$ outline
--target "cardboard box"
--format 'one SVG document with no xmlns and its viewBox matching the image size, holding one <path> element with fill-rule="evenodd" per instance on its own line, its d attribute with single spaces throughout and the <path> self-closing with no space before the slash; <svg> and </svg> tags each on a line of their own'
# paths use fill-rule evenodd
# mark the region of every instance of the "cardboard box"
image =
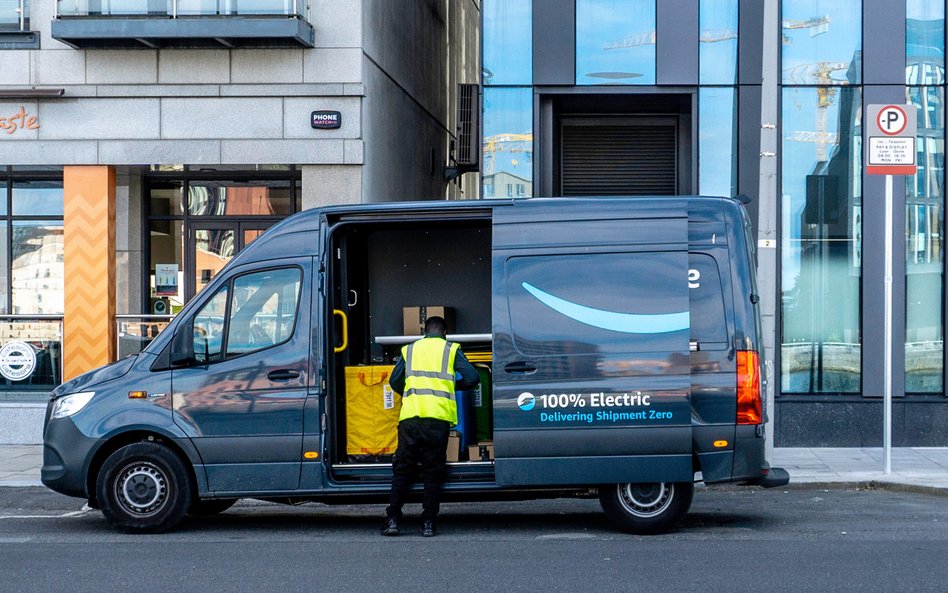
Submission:
<svg viewBox="0 0 948 593">
<path fill-rule="evenodd" d="M 445 319 L 448 327 L 446 333 L 454 333 L 455 327 L 455 318 L 454 309 L 450 307 L 440 306 L 423 306 L 419 307 L 403 307 L 403 335 L 424 335 L 424 323 L 427 318 L 433 316 L 439 316 Z"/>
<path fill-rule="evenodd" d="M 485 461 L 494 460 L 494 449 L 492 441 L 484 441 L 468 447 L 468 457 L 470 461 Z"/>
<path fill-rule="evenodd" d="M 447 448 L 447 462 L 458 462 L 460 459 L 460 435 L 455 431 L 450 431 Z"/>
</svg>

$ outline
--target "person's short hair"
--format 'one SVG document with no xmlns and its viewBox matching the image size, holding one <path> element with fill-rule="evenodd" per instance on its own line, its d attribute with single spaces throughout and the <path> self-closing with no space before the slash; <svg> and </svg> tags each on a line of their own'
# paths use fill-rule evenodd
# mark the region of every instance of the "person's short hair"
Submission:
<svg viewBox="0 0 948 593">
<path fill-rule="evenodd" d="M 439 316 L 431 316 L 426 319 L 424 330 L 426 335 L 438 335 L 442 336 L 446 335 L 447 329 L 447 325 L 445 319 Z"/>
</svg>

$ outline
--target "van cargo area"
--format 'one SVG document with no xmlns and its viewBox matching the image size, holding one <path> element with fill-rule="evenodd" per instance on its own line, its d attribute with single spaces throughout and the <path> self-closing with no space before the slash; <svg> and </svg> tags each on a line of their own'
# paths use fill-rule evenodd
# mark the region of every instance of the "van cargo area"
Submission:
<svg viewBox="0 0 948 593">
<path fill-rule="evenodd" d="M 387 383 L 402 346 L 419 337 L 426 316 L 435 314 L 447 318 L 450 338 L 461 343 L 462 350 L 483 377 L 479 389 L 458 393 L 459 422 L 449 442 L 447 480 L 490 480 L 493 475 L 492 411 L 490 394 L 491 354 L 491 228 L 489 211 L 481 218 L 450 219 L 401 221 L 343 222 L 331 229 L 332 335 L 336 336 L 328 388 L 330 396 L 329 421 L 333 427 L 330 451 L 333 477 L 338 480 L 385 481 L 391 479 L 391 457 L 397 442 L 399 399 Z"/>
</svg>

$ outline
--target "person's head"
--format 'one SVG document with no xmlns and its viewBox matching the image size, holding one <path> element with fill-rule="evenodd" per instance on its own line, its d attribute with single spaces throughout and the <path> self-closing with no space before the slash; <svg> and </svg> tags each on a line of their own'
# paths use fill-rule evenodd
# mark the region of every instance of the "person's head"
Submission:
<svg viewBox="0 0 948 593">
<path fill-rule="evenodd" d="M 424 329 L 426 337 L 435 337 L 444 338 L 446 337 L 447 325 L 445 319 L 439 316 L 431 316 L 426 319 Z"/>
</svg>

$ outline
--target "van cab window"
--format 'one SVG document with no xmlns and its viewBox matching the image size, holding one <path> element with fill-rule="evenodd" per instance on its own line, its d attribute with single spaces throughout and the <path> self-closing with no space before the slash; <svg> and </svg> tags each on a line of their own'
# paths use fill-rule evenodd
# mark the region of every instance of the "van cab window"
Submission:
<svg viewBox="0 0 948 593">
<path fill-rule="evenodd" d="M 228 357 L 250 353 L 287 341 L 292 335 L 299 301 L 301 282 L 301 271 L 297 268 L 286 268 L 249 274 L 236 278 L 233 283 L 233 292 L 227 333 L 226 352 Z"/>
<path fill-rule="evenodd" d="M 193 326 L 194 352 L 195 360 L 199 362 L 213 362 L 222 359 L 222 354 L 225 314 L 229 287 L 225 285 L 205 304 L 195 317 Z"/>
</svg>

